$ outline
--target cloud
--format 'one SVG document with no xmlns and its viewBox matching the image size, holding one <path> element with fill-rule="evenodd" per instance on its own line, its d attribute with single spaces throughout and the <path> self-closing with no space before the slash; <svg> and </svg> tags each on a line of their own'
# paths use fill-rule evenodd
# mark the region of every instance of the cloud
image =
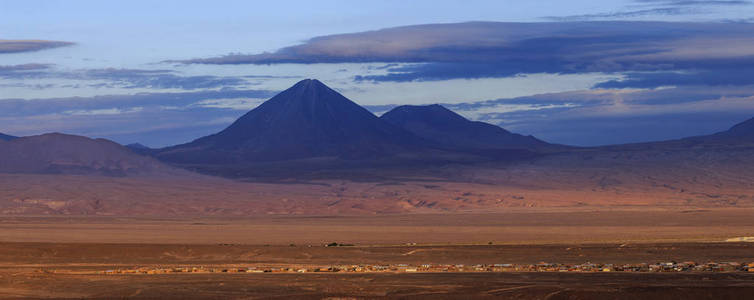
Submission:
<svg viewBox="0 0 754 300">
<path fill-rule="evenodd" d="M 48 69 L 53 65 L 49 64 L 29 63 L 30 64 L 10 65 L 0 65 L 0 73 L 5 72 L 15 72 L 24 71 L 37 70 Z"/>
<path fill-rule="evenodd" d="M 0 54 L 11 53 L 29 52 L 73 45 L 75 43 L 58 41 L 34 40 L 0 40 Z"/>
<path fill-rule="evenodd" d="M 42 76 L 48 69 L 52 68 L 53 64 L 27 63 L 29 64 L 11 65 L 0 65 L 0 78 L 16 78 L 35 77 Z"/>
<path fill-rule="evenodd" d="M 192 105 L 197 107 L 216 108 L 225 108 L 229 109 L 247 111 L 257 107 L 266 100 L 260 98 L 256 99 L 250 98 L 231 98 L 227 99 L 208 99 L 197 102 Z"/>
<path fill-rule="evenodd" d="M 107 109 L 81 110 L 71 110 L 62 112 L 62 114 L 68 115 L 85 116 L 108 115 L 117 115 L 121 114 L 138 112 L 143 111 L 143 107 L 132 107 L 134 108 L 124 109 L 113 108 Z"/>
<path fill-rule="evenodd" d="M 67 71 L 52 69 L 53 65 L 45 64 L 24 64 L 26 65 L 0 66 L 0 78 L 21 80 L 38 79 L 59 79 L 89 81 L 102 81 L 85 85 L 87 87 L 106 87 L 164 89 L 182 89 L 187 90 L 217 88 L 242 87 L 250 85 L 246 78 L 260 78 L 255 76 L 214 76 L 210 75 L 188 76 L 180 76 L 177 71 L 161 69 L 155 70 L 108 68 L 98 69 L 86 69 Z M 28 83 L 20 83 L 32 88 Z"/>
<path fill-rule="evenodd" d="M 750 5 L 753 3 L 750 1 L 736 0 L 634 0 L 635 3 L 649 4 L 671 6 L 733 6 L 746 5 Z"/>
<path fill-rule="evenodd" d="M 553 16 L 544 18 L 553 21 L 584 21 L 605 20 L 628 19 L 650 16 L 670 16 L 696 14 L 702 14 L 711 12 L 710 8 L 717 7 L 744 6 L 753 4 L 751 1 L 735 0 L 719 0 L 715 1 L 687 0 L 634 0 L 635 5 L 630 5 L 621 10 L 611 12 L 565 16 Z"/>
<path fill-rule="evenodd" d="M 565 16 L 554 16 L 546 17 L 548 20 L 564 22 L 581 21 L 603 20 L 616 19 L 624 19 L 648 16 L 669 16 L 689 14 L 699 10 L 687 7 L 663 7 L 661 8 L 655 8 L 635 10 L 622 11 L 602 13 Z"/>
<path fill-rule="evenodd" d="M 196 138 L 219 131 L 247 111 L 231 104 L 245 103 L 250 105 L 272 96 L 278 91 L 262 90 L 227 90 L 173 93 L 144 93 L 132 95 L 114 95 L 27 100 L 21 99 L 0 99 L 0 130 L 18 135 L 28 135 L 56 131 L 89 136 L 108 138 L 124 144 L 138 142 L 151 146 L 165 146 L 188 142 Z"/>
<path fill-rule="evenodd" d="M 628 73 L 625 78 L 618 80 L 612 80 L 596 84 L 594 88 L 655 88 L 669 86 L 737 86 L 754 85 L 754 70 L 746 67 L 721 70 L 690 72 L 661 72 L 639 73 Z"/>
<path fill-rule="evenodd" d="M 274 95 L 276 91 L 264 90 L 238 90 L 226 89 L 218 91 L 205 91 L 174 93 L 141 93 L 130 95 L 108 95 L 89 97 L 72 97 L 28 100 L 24 99 L 0 99 L 0 117 L 19 117 L 60 113 L 62 112 L 81 111 L 115 110 L 128 111 L 135 107 L 146 109 L 175 109 L 188 110 L 193 108 L 202 107 L 203 101 L 220 101 L 217 99 L 253 99 L 268 98 Z"/>
<path fill-rule="evenodd" d="M 78 73 L 78 79 L 103 80 L 109 81 L 111 85 L 121 86 L 127 88 L 175 89 L 187 89 L 185 90 L 225 87 L 243 86 L 248 82 L 242 78 L 234 77 L 222 77 L 206 75 L 198 76 L 183 76 L 175 75 L 173 70 L 154 70 L 120 69 L 108 68 L 106 69 L 89 69 Z"/>
<path fill-rule="evenodd" d="M 506 77 L 535 73 L 570 74 L 599 72 L 610 73 L 633 72 L 726 71 L 732 66 L 754 66 L 754 23 L 678 23 L 656 22 L 566 22 L 522 23 L 471 22 L 466 23 L 417 25 L 357 33 L 316 37 L 302 44 L 281 49 L 275 52 L 249 55 L 233 54 L 221 57 L 187 60 L 182 63 L 215 64 L 343 63 L 378 62 L 386 63 L 383 69 L 374 68 L 354 78 L 356 81 L 395 82 Z"/>
</svg>

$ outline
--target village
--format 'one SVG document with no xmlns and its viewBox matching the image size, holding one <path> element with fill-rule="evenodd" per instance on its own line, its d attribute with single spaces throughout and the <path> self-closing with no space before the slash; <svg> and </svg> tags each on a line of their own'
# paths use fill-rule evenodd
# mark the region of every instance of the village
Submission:
<svg viewBox="0 0 754 300">
<path fill-rule="evenodd" d="M 402 264 L 380 265 L 361 264 L 357 265 L 309 266 L 298 265 L 294 266 L 255 266 L 249 267 L 231 266 L 163 266 L 123 268 L 94 271 L 80 271 L 44 270 L 43 272 L 50 273 L 103 274 L 107 275 L 124 274 L 144 274 L 213 273 L 225 274 L 230 273 L 381 273 L 438 273 L 447 272 L 451 273 L 474 272 L 754 272 L 754 263 L 728 262 L 717 263 L 713 262 L 699 264 L 694 262 L 676 262 L 628 264 L 599 264 L 595 263 L 571 264 L 548 263 L 528 264 L 479 264 L 473 265 L 451 264 L 428 264 L 414 265 Z"/>
</svg>

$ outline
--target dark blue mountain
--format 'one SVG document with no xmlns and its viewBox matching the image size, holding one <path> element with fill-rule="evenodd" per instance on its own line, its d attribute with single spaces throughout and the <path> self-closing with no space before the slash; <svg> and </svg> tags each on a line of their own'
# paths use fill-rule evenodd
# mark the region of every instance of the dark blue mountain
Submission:
<svg viewBox="0 0 754 300">
<path fill-rule="evenodd" d="M 278 161 L 324 157 L 346 159 L 372 159 L 409 151 L 423 147 L 423 140 L 378 118 L 373 114 L 317 80 L 308 79 L 299 82 L 247 113 L 221 132 L 195 140 L 189 143 L 158 150 L 155 156 L 168 162 L 192 164 L 229 164 L 245 162 Z"/>
<path fill-rule="evenodd" d="M 131 149 L 143 150 L 147 150 L 152 149 L 142 144 L 138 143 L 132 143 L 124 146 Z"/>
<path fill-rule="evenodd" d="M 410 132 L 419 137 L 439 144 L 449 149 L 462 150 L 476 149 L 480 150 L 501 149 L 512 149 L 543 150 L 555 148 L 559 146 L 546 143 L 532 136 L 528 136 L 512 133 L 498 126 L 483 122 L 471 121 L 456 113 L 440 105 L 417 106 L 406 105 L 397 107 L 381 116 L 381 119 Z"/>
<path fill-rule="evenodd" d="M 729 130 L 716 134 L 716 136 L 749 140 L 749 141 L 754 140 L 754 117 L 743 122 L 737 124 L 730 128 Z"/>
<path fill-rule="evenodd" d="M 0 133 L 0 140 L 11 140 L 16 138 L 18 137 L 13 136 Z"/>
<path fill-rule="evenodd" d="M 16 138 L 8 141 L 0 141 L 0 173 L 72 174 L 91 175 L 125 176 L 142 175 L 163 175 L 172 174 L 173 169 L 150 157 L 135 154 L 117 143 L 103 139 L 93 139 L 85 137 L 58 133 L 50 133 L 41 135 Z"/>
</svg>

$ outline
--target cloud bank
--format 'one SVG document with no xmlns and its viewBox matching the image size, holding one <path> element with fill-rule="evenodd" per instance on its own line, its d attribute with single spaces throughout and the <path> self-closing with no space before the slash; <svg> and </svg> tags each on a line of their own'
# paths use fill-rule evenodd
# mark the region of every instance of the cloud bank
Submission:
<svg viewBox="0 0 754 300">
<path fill-rule="evenodd" d="M 302 44 L 281 49 L 275 52 L 249 55 L 233 54 L 219 57 L 185 60 L 179 62 L 194 64 L 213 64 L 348 63 L 371 62 L 402 63 L 385 68 L 386 73 L 357 76 L 356 81 L 392 82 L 503 77 L 534 73 L 572 74 L 596 72 L 610 73 L 631 72 L 663 72 L 696 71 L 702 76 L 710 72 L 725 73 L 733 69 L 754 66 L 754 23 L 677 23 L 655 22 L 561 22 L 527 23 L 471 22 L 467 23 L 419 25 L 356 33 L 316 37 Z M 692 6 L 688 1 L 669 1 L 678 6 Z"/>
</svg>

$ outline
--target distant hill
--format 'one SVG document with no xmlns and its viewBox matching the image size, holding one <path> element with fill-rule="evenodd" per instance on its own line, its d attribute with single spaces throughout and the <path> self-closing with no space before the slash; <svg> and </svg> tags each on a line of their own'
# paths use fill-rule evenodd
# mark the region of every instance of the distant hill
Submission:
<svg viewBox="0 0 754 300">
<path fill-rule="evenodd" d="M 17 138 L 9 141 L 0 141 L 0 173 L 70 174 L 76 174 L 118 176 L 157 174 L 164 174 L 176 171 L 172 168 L 161 163 L 152 158 L 136 154 L 121 145 L 105 139 L 91 139 L 86 137 L 56 133 Z"/>
<path fill-rule="evenodd" d="M 0 140 L 6 140 L 4 141 L 11 140 L 16 138 L 18 137 L 13 136 L 0 133 Z"/>
<path fill-rule="evenodd" d="M 728 130 L 709 136 L 711 137 L 732 140 L 730 141 L 749 142 L 754 142 L 754 118 L 752 118 L 735 125 Z"/>
<path fill-rule="evenodd" d="M 645 152 L 656 151 L 671 151 L 676 152 L 693 151 L 700 155 L 710 158 L 717 156 L 722 156 L 729 155 L 734 152 L 738 153 L 742 149 L 754 148 L 754 117 L 740 123 L 736 124 L 727 130 L 712 134 L 707 135 L 695 136 L 672 140 L 614 145 L 610 145 L 588 148 L 582 148 L 582 150 L 597 150 Z"/>
<path fill-rule="evenodd" d="M 134 152 L 135 153 L 143 155 L 149 155 L 155 150 L 151 148 L 139 143 L 133 143 L 125 145 L 126 148 Z"/>
<path fill-rule="evenodd" d="M 130 144 L 124 146 L 131 149 L 147 150 L 151 148 L 139 143 L 134 143 Z"/>
<path fill-rule="evenodd" d="M 392 155 L 424 147 L 423 141 L 406 131 L 381 120 L 368 111 L 317 80 L 309 79 L 299 82 L 290 88 L 280 93 L 244 115 L 224 130 L 218 133 L 198 139 L 192 142 L 159 150 L 156 155 L 159 159 L 174 163 L 228 164 L 248 162 L 277 161 L 325 157 L 368 160 Z"/>
<path fill-rule="evenodd" d="M 420 137 L 437 143 L 449 148 L 461 150 L 476 149 L 515 149 L 538 150 L 554 149 L 556 146 L 542 141 L 532 136 L 528 136 L 512 133 L 498 126 L 478 121 L 471 121 L 456 113 L 440 105 L 417 106 L 407 105 L 397 107 L 381 116 L 382 120 L 404 129 Z"/>
</svg>

